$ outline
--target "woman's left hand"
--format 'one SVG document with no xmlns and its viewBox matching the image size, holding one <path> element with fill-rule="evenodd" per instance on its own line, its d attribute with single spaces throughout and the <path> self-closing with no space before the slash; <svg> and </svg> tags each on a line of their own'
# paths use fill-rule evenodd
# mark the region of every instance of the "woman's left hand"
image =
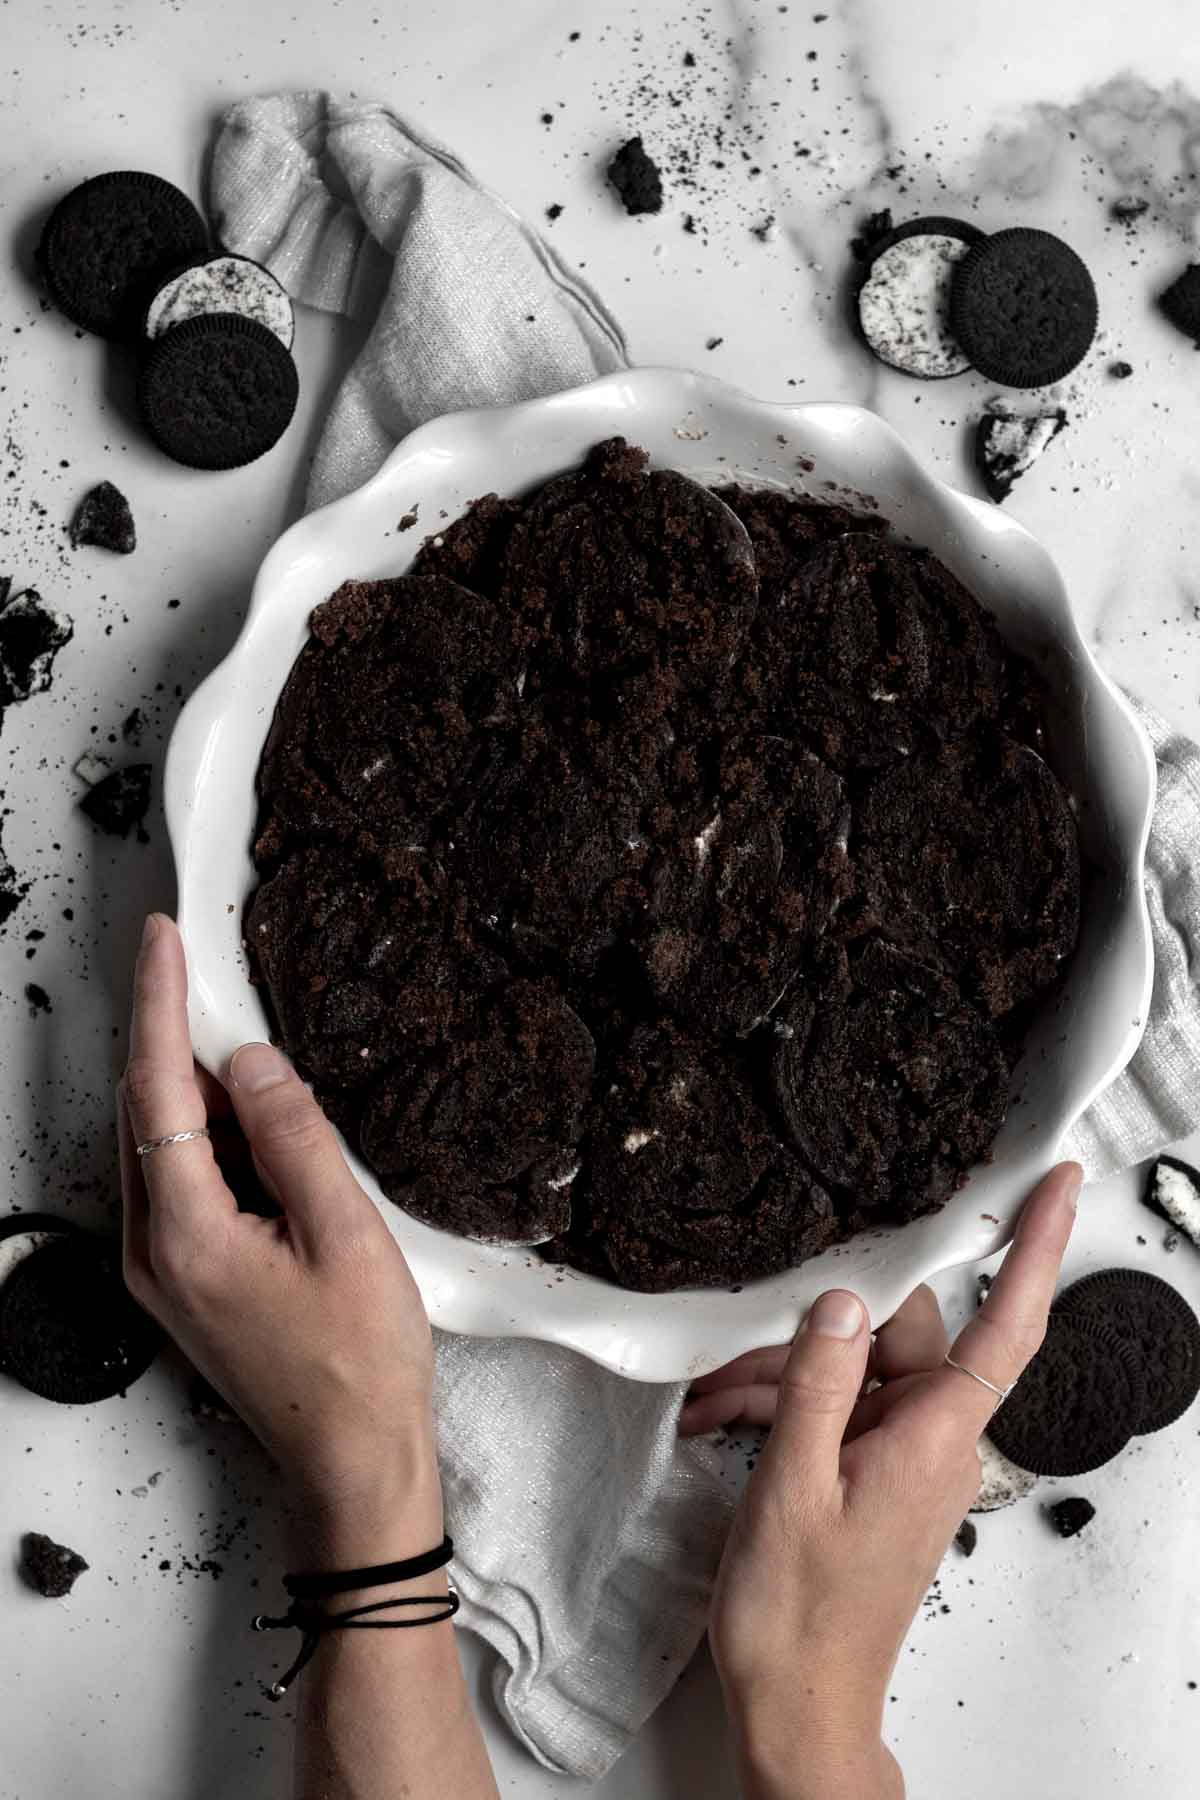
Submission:
<svg viewBox="0 0 1200 1800">
<path fill-rule="evenodd" d="M 349 1566 L 386 1562 L 428 1550 L 443 1534 L 431 1406 L 433 1357 L 430 1327 L 415 1282 L 380 1214 L 355 1179 L 318 1104 L 287 1058 L 266 1043 L 243 1045 L 232 1058 L 225 1091 L 194 1065 L 187 1018 L 187 972 L 180 934 L 169 918 L 150 916 L 136 966 L 129 1058 L 117 1101 L 124 1202 L 124 1263 L 127 1286 L 231 1404 L 279 1463 L 298 1504 L 298 1555 Z M 207 1136 L 165 1145 L 139 1158 L 137 1144 L 202 1128 L 240 1140 L 243 1159 L 281 1210 L 273 1218 L 240 1210 Z"/>
</svg>

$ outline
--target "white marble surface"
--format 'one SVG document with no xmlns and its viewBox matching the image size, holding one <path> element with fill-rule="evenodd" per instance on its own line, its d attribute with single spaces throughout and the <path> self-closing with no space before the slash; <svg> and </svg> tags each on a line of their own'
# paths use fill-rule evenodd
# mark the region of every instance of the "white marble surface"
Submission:
<svg viewBox="0 0 1200 1800">
<path fill-rule="evenodd" d="M 352 0 L 308 10 L 277 0 L 235 10 L 208 0 L 10 0 L 5 9 L 4 208 L 9 241 L 0 314 L 0 571 L 36 585 L 77 622 L 52 691 L 9 713 L 0 736 L 6 848 L 32 889 L 0 938 L 1 1115 L 8 1202 L 112 1219 L 116 1177 L 108 1121 L 132 943 L 143 910 L 172 898 L 161 824 L 147 849 L 97 837 L 77 815 L 72 762 L 90 745 L 130 761 L 136 751 L 106 742 L 135 704 L 150 714 L 144 751 L 157 758 L 180 699 L 230 643 L 260 554 L 295 510 L 313 429 L 348 347 L 325 319 L 301 320 L 302 415 L 281 449 L 250 471 L 213 478 L 178 471 L 149 450 L 130 420 L 128 382 L 100 347 L 40 308 L 26 271 L 41 214 L 66 185 L 107 166 L 153 167 L 198 193 L 211 120 L 230 99 L 274 86 L 315 85 L 385 97 L 445 140 L 531 217 L 561 203 L 554 236 L 622 316 L 635 359 L 709 368 L 769 398 L 851 399 L 877 407 L 949 478 L 969 484 L 966 428 L 991 390 L 975 377 L 926 386 L 880 369 L 859 350 L 842 321 L 839 296 L 853 224 L 867 210 L 960 213 L 988 229 L 1023 222 L 1061 231 L 1086 256 L 1100 287 L 1103 337 L 1062 393 L 1072 424 L 1008 504 L 1054 551 L 1108 669 L 1185 728 L 1200 729 L 1200 487 L 1195 450 L 1200 357 L 1153 313 L 1152 298 L 1193 252 L 1200 199 L 1200 41 L 1186 0 L 1150 0 L 1134 13 L 1116 0 L 1016 0 L 987 10 L 943 1 L 827 0 L 823 9 L 772 0 L 652 0 L 602 9 L 545 0 L 431 0 L 418 10 Z M 123 1402 L 60 1411 L 0 1388 L 0 1800 L 227 1800 L 286 1791 L 287 1720 L 258 1689 L 272 1656 L 243 1626 L 278 1568 L 269 1472 L 235 1427 L 200 1423 L 185 1411 L 186 1374 L 166 1361 Z M 1128 1800 L 1193 1792 L 1200 1716 L 1200 1490 L 1196 1414 L 1080 1484 L 1101 1509 L 1087 1536 L 1065 1545 L 1049 1534 L 1034 1503 L 983 1521 L 974 1561 L 951 1558 L 902 1658 L 887 1721 L 916 1795 Z M 699 1664 L 599 1792 L 626 1800 L 733 1794 L 711 1674 Z M 1169 1261 L 1129 1176 L 1089 1191 L 1071 1262 L 1079 1270 L 1118 1260 L 1164 1271 L 1200 1305 L 1200 1261 L 1185 1243 Z M 128 561 L 65 549 L 61 527 L 80 491 L 108 476 L 132 496 L 142 541 Z M 79 1546 L 95 1566 L 67 1603 L 44 1603 L 18 1588 L 10 1551 L 27 1528 L 44 1528 Z M 636 128 L 665 163 L 669 199 L 659 219 L 627 220 L 599 180 L 607 151 Z M 502 1793 L 526 1800 L 580 1791 L 535 1769 L 497 1727 L 492 1733 Z M 1109 221 L 1107 203 L 1126 191 L 1147 195 L 1152 209 L 1132 230 Z M 31 1019 L 22 990 L 30 979 L 48 989 L 55 1010 Z M 966 1303 L 966 1277 L 944 1283 L 952 1307 Z M 764 243 L 751 230 L 774 213 L 780 230 Z M 1120 355 L 1136 372 L 1120 383 L 1105 368 Z"/>
</svg>

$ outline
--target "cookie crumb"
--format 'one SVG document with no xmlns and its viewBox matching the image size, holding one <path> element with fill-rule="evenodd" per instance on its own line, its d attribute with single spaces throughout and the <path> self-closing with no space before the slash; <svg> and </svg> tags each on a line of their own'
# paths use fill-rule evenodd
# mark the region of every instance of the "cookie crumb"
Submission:
<svg viewBox="0 0 1200 1800">
<path fill-rule="evenodd" d="M 83 497 L 72 519 L 69 530 L 72 547 L 91 546 L 107 550 L 115 554 L 128 555 L 136 549 L 136 529 L 128 500 L 114 484 L 106 480 L 101 482 Z"/>
<path fill-rule="evenodd" d="M 635 215 L 661 212 L 663 201 L 663 187 L 659 168 L 645 150 L 641 135 L 627 141 L 615 154 L 607 168 L 608 179 L 618 194 L 627 213 Z"/>
<path fill-rule="evenodd" d="M 1084 1497 L 1072 1497 L 1045 1506 L 1043 1510 L 1057 1535 L 1064 1539 L 1073 1537 L 1083 1530 L 1095 1516 L 1096 1508 Z"/>
<path fill-rule="evenodd" d="M 69 1595 L 78 1577 L 90 1567 L 85 1559 L 76 1552 L 41 1533 L 27 1531 L 21 1541 L 20 1571 L 27 1585 L 46 1598 L 61 1598 Z"/>
<path fill-rule="evenodd" d="M 138 841 L 144 844 L 150 842 L 143 823 L 150 802 L 152 769 L 149 763 L 129 765 L 114 771 L 91 787 L 80 803 L 81 810 L 106 833 L 124 838 L 135 828 Z"/>
</svg>

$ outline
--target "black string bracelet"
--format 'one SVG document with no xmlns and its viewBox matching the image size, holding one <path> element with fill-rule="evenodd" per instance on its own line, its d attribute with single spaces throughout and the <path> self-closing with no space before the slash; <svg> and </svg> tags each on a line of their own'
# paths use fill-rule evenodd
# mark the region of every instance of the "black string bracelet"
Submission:
<svg viewBox="0 0 1200 1800">
<path fill-rule="evenodd" d="M 277 1619 L 259 1614 L 252 1621 L 253 1630 L 298 1629 L 304 1634 L 301 1649 L 291 1667 L 269 1687 L 272 1697 L 281 1698 L 314 1655 L 323 1634 L 340 1629 L 414 1629 L 450 1620 L 460 1608 L 459 1595 L 451 1585 L 446 1595 L 396 1597 L 332 1614 L 322 1611 L 316 1602 L 340 1593 L 416 1579 L 448 1564 L 453 1555 L 453 1542 L 448 1535 L 437 1548 L 401 1562 L 341 1572 L 286 1575 L 284 1589 L 292 1597 L 288 1613 Z M 432 1607 L 440 1609 L 420 1618 L 382 1620 L 368 1616 L 393 1608 Z"/>
</svg>

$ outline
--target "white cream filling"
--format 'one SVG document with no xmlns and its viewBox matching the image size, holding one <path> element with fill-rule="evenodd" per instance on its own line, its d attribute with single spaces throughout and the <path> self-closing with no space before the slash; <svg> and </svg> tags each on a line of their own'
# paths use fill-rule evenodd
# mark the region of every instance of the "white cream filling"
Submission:
<svg viewBox="0 0 1200 1800">
<path fill-rule="evenodd" d="M 903 239 L 876 258 L 858 297 L 859 313 L 864 335 L 875 354 L 890 365 L 907 372 L 935 378 L 964 372 L 971 362 L 952 335 L 949 324 L 949 300 L 955 268 L 972 246 L 959 238 L 933 233 Z"/>
<path fill-rule="evenodd" d="M 1200 1245 L 1200 1193 L 1193 1182 L 1181 1171 L 1160 1162 L 1155 1169 L 1153 1191 L 1153 1198 L 1174 1225 L 1194 1242 Z"/>
<path fill-rule="evenodd" d="M 270 272 L 245 257 L 217 256 L 187 269 L 165 283 L 156 293 L 146 315 L 146 336 L 155 340 L 174 327 L 194 318 L 220 313 L 234 313 L 267 327 L 290 350 L 294 333 L 294 317 L 291 302 L 285 290 Z"/>
<path fill-rule="evenodd" d="M 1037 1477 L 1014 1464 L 999 1451 L 990 1438 L 985 1435 L 979 1439 L 977 1447 L 979 1456 L 981 1477 L 979 1494 L 969 1510 L 974 1513 L 991 1512 L 1009 1505 L 1027 1496 L 1037 1484 Z"/>
</svg>

